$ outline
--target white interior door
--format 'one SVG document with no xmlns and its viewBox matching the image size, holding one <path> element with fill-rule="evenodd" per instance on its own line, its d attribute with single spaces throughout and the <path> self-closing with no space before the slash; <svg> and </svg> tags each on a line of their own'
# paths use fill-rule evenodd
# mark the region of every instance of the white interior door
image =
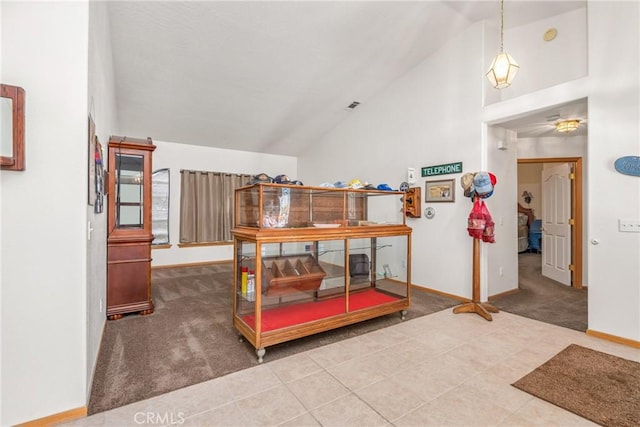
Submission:
<svg viewBox="0 0 640 427">
<path fill-rule="evenodd" d="M 571 198 L 570 167 L 567 162 L 549 167 L 545 167 L 542 172 L 542 274 L 567 286 L 571 286 L 571 272 L 569 268 L 571 261 L 571 227 L 569 223 L 571 216 Z"/>
</svg>

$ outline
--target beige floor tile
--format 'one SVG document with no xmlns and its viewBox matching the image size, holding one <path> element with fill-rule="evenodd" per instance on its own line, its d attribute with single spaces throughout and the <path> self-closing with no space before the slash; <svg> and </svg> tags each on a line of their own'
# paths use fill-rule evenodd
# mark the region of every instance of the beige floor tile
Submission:
<svg viewBox="0 0 640 427">
<path fill-rule="evenodd" d="M 462 362 L 451 357 L 440 356 L 429 361 L 407 370 L 401 372 L 393 376 L 394 381 L 402 384 L 414 393 L 419 395 L 426 401 L 432 400 L 463 383 L 478 372 Z"/>
<path fill-rule="evenodd" d="M 417 426 L 421 425 L 432 426 L 493 426 L 497 425 L 510 415 L 509 411 L 494 404 L 489 400 L 482 399 L 473 393 L 464 392 L 456 388 L 429 402 L 394 422 L 395 426 Z"/>
<path fill-rule="evenodd" d="M 479 343 L 466 343 L 446 353 L 446 357 L 458 360 L 462 364 L 466 365 L 473 369 L 476 373 L 486 370 L 500 363 L 500 355 L 494 353 Z"/>
<path fill-rule="evenodd" d="M 422 333 L 426 330 L 433 329 L 433 326 L 426 324 L 422 319 L 429 316 L 424 316 L 419 318 L 406 321 L 399 324 L 393 326 L 393 331 L 400 334 L 404 335 L 406 337 L 413 337 Z"/>
<path fill-rule="evenodd" d="M 278 377 L 283 382 L 289 382 L 323 370 L 306 352 L 269 362 L 266 364 Z"/>
<path fill-rule="evenodd" d="M 305 412 L 305 414 L 290 420 L 278 425 L 280 427 L 317 427 L 322 425 L 310 414 Z"/>
<path fill-rule="evenodd" d="M 158 398 L 154 398 L 134 403 L 105 412 L 105 425 L 125 427 L 132 426 L 139 426 L 142 424 L 154 424 L 159 425 L 170 424 L 167 422 L 163 420 L 176 419 L 180 419 L 179 413 L 173 413 L 162 410 L 153 405 L 158 402 Z"/>
<path fill-rule="evenodd" d="M 365 357 L 361 357 L 353 359 L 338 365 L 327 368 L 330 374 L 351 390 L 357 390 L 406 369 L 407 361 L 400 357 L 393 357 L 384 353 L 378 352 Z"/>
<path fill-rule="evenodd" d="M 399 383 L 393 379 L 385 379 L 354 392 L 358 396 L 377 412 L 391 422 L 422 405 L 425 401 L 420 395 L 413 392 L 404 384 Z"/>
<path fill-rule="evenodd" d="M 585 419 L 554 405 L 539 399 L 533 398 L 514 413 L 517 416 L 529 421 L 533 425 L 539 426 L 560 427 L 586 427 L 597 426 L 597 424 Z"/>
<path fill-rule="evenodd" d="M 543 324 L 544 328 L 539 335 L 540 342 L 545 343 L 559 347 L 560 350 L 573 343 L 583 338 L 585 334 L 574 330 L 563 328 L 553 325 Z"/>
<path fill-rule="evenodd" d="M 314 349 L 307 352 L 308 356 L 315 362 L 322 367 L 325 368 L 336 365 L 360 356 L 362 355 L 363 351 L 360 345 L 360 342 L 353 338 Z"/>
<path fill-rule="evenodd" d="M 637 362 L 640 362 L 640 349 L 612 342 L 586 335 L 585 334 L 582 340 L 577 340 L 577 344 L 599 351 L 604 352 L 623 358 Z"/>
<path fill-rule="evenodd" d="M 498 317 L 497 315 L 493 322 L 503 328 L 512 330 L 518 333 L 530 333 L 537 336 L 542 332 L 547 330 L 548 324 L 537 320 L 524 317 L 502 311 Z"/>
<path fill-rule="evenodd" d="M 511 384 L 529 373 L 538 366 L 546 361 L 548 359 L 544 359 L 539 363 L 533 363 L 528 359 L 518 357 L 519 352 L 504 360 L 499 364 L 490 367 L 483 372 L 500 378 L 508 384 Z"/>
<path fill-rule="evenodd" d="M 567 346 L 556 343 L 538 339 L 539 340 L 532 340 L 530 344 L 527 349 L 531 352 L 535 354 L 539 355 L 543 363 L 551 358 Z"/>
<path fill-rule="evenodd" d="M 236 404 L 236 402 L 233 402 L 186 418 L 181 425 L 183 427 L 216 427 L 245 426 L 250 426 L 248 420 L 244 418 L 244 412 L 241 407 Z"/>
<path fill-rule="evenodd" d="M 347 427 L 366 426 L 371 427 L 388 425 L 388 421 L 370 407 L 356 396 L 352 394 L 333 401 L 310 412 L 317 421 L 324 426 L 333 426 L 338 427 L 343 426 Z"/>
<path fill-rule="evenodd" d="M 307 413 L 307 411 L 297 398 L 283 385 L 281 385 L 235 402 L 242 411 L 245 425 L 270 426 L 277 425 Z"/>
<path fill-rule="evenodd" d="M 345 345 L 352 345 L 356 348 L 355 357 L 359 357 L 368 354 L 376 352 L 393 345 L 396 340 L 403 336 L 396 336 L 392 331 L 386 332 L 386 328 L 380 330 L 371 332 L 346 340 Z"/>
<path fill-rule="evenodd" d="M 407 340 L 408 338 L 407 336 L 399 331 L 394 327 L 390 328 L 385 328 L 370 332 L 362 336 L 359 338 L 373 342 L 378 348 L 373 350 L 380 350 L 386 348 L 393 347 Z"/>
<path fill-rule="evenodd" d="M 235 398 L 229 390 L 228 380 L 224 377 L 219 379 L 205 382 L 171 392 L 155 398 L 150 404 L 154 410 L 163 411 L 176 414 L 181 413 L 185 418 L 232 402 Z"/>
<path fill-rule="evenodd" d="M 423 363 L 442 353 L 442 352 L 431 347 L 420 341 L 409 338 L 406 340 L 383 350 L 380 353 L 394 358 L 399 357 L 407 362 L 406 368 Z"/>
<path fill-rule="evenodd" d="M 481 399 L 488 400 L 509 412 L 514 412 L 522 407 L 534 397 L 514 387 L 499 377 L 488 373 L 480 373 L 467 381 L 454 390 L 466 394 L 473 395 Z"/>
<path fill-rule="evenodd" d="M 480 341 L 502 349 L 505 351 L 515 352 L 528 347 L 531 341 L 531 337 L 526 333 L 520 333 L 517 331 L 513 331 L 500 326 L 495 328 L 495 330 L 483 337 Z"/>
<path fill-rule="evenodd" d="M 529 419 L 525 418 L 515 413 L 512 413 L 499 424 L 498 423 L 498 427 L 545 427 L 545 424 L 536 424 L 540 421 L 536 421 Z"/>
<path fill-rule="evenodd" d="M 225 386 L 230 397 L 234 399 L 240 399 L 254 394 L 273 387 L 282 383 L 275 373 L 266 365 L 259 366 L 235 372 L 224 377 L 220 380 L 225 382 Z"/>
<path fill-rule="evenodd" d="M 463 374 L 467 377 L 470 377 L 484 370 L 485 359 L 481 357 L 476 357 L 475 353 L 465 353 L 466 357 L 460 357 L 467 345 L 463 345 L 438 356 L 432 361 L 439 363 L 442 367 L 444 369 L 456 372 L 458 377 Z"/>
<path fill-rule="evenodd" d="M 515 359 L 524 362 L 534 368 L 544 363 L 556 355 L 558 351 L 557 347 L 549 347 L 532 345 L 510 356 L 506 360 Z"/>
<path fill-rule="evenodd" d="M 422 331 L 418 334 L 412 336 L 413 339 L 425 345 L 430 353 L 439 354 L 449 351 L 467 342 L 466 338 L 450 333 L 444 329 L 434 329 Z"/>
<path fill-rule="evenodd" d="M 448 330 L 466 339 L 474 339 L 486 334 L 493 332 L 499 326 L 499 322 L 489 321 L 474 313 L 466 313 L 454 314 L 452 310 L 450 316 L 447 322 L 443 323 L 441 326 L 443 329 Z M 497 319 L 498 315 L 495 316 Z"/>
<path fill-rule="evenodd" d="M 288 383 L 286 385 L 292 394 L 309 410 L 316 408 L 336 399 L 346 395 L 351 392 L 331 375 L 325 371 L 321 371 Z"/>
<path fill-rule="evenodd" d="M 306 413 L 305 409 L 287 389 L 284 385 L 280 385 L 254 395 L 186 418 L 183 424 L 185 426 L 204 426 L 209 427 L 222 426 L 226 427 L 233 426 L 275 426 L 296 418 Z"/>
</svg>

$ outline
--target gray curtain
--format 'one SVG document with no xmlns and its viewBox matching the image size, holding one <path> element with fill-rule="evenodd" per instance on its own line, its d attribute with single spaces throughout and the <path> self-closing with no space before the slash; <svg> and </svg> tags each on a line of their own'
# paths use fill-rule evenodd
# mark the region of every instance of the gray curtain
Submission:
<svg viewBox="0 0 640 427">
<path fill-rule="evenodd" d="M 228 174 L 216 172 L 181 170 L 180 229 L 180 243 L 189 243 L 219 242 L 232 240 L 231 231 L 234 219 L 234 190 L 247 184 L 251 178 L 251 175 L 243 174 Z"/>
</svg>

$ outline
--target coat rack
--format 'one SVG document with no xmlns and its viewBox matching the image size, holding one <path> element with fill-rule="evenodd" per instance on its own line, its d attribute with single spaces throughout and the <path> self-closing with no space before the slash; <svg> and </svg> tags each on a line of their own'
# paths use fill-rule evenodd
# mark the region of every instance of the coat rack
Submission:
<svg viewBox="0 0 640 427">
<path fill-rule="evenodd" d="M 489 321 L 493 320 L 490 313 L 497 313 L 500 311 L 494 306 L 487 302 L 481 302 L 480 289 L 480 239 L 476 238 L 473 238 L 473 284 L 472 301 L 458 306 L 454 307 L 453 311 L 455 314 L 462 313 L 476 313 Z M 478 201 L 479 197 L 474 197 L 474 202 Z"/>
</svg>

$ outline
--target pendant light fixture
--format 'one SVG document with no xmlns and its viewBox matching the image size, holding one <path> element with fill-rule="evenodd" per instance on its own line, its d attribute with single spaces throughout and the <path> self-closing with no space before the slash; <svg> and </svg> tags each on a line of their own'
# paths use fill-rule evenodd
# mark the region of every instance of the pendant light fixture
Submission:
<svg viewBox="0 0 640 427">
<path fill-rule="evenodd" d="M 504 52 L 503 44 L 504 22 L 504 0 L 501 0 L 501 19 L 500 26 L 501 30 L 500 35 L 500 52 L 494 59 L 489 70 L 485 74 L 495 89 L 501 89 L 510 86 L 512 81 L 519 69 L 519 66 L 513 58 L 508 53 Z"/>
</svg>

